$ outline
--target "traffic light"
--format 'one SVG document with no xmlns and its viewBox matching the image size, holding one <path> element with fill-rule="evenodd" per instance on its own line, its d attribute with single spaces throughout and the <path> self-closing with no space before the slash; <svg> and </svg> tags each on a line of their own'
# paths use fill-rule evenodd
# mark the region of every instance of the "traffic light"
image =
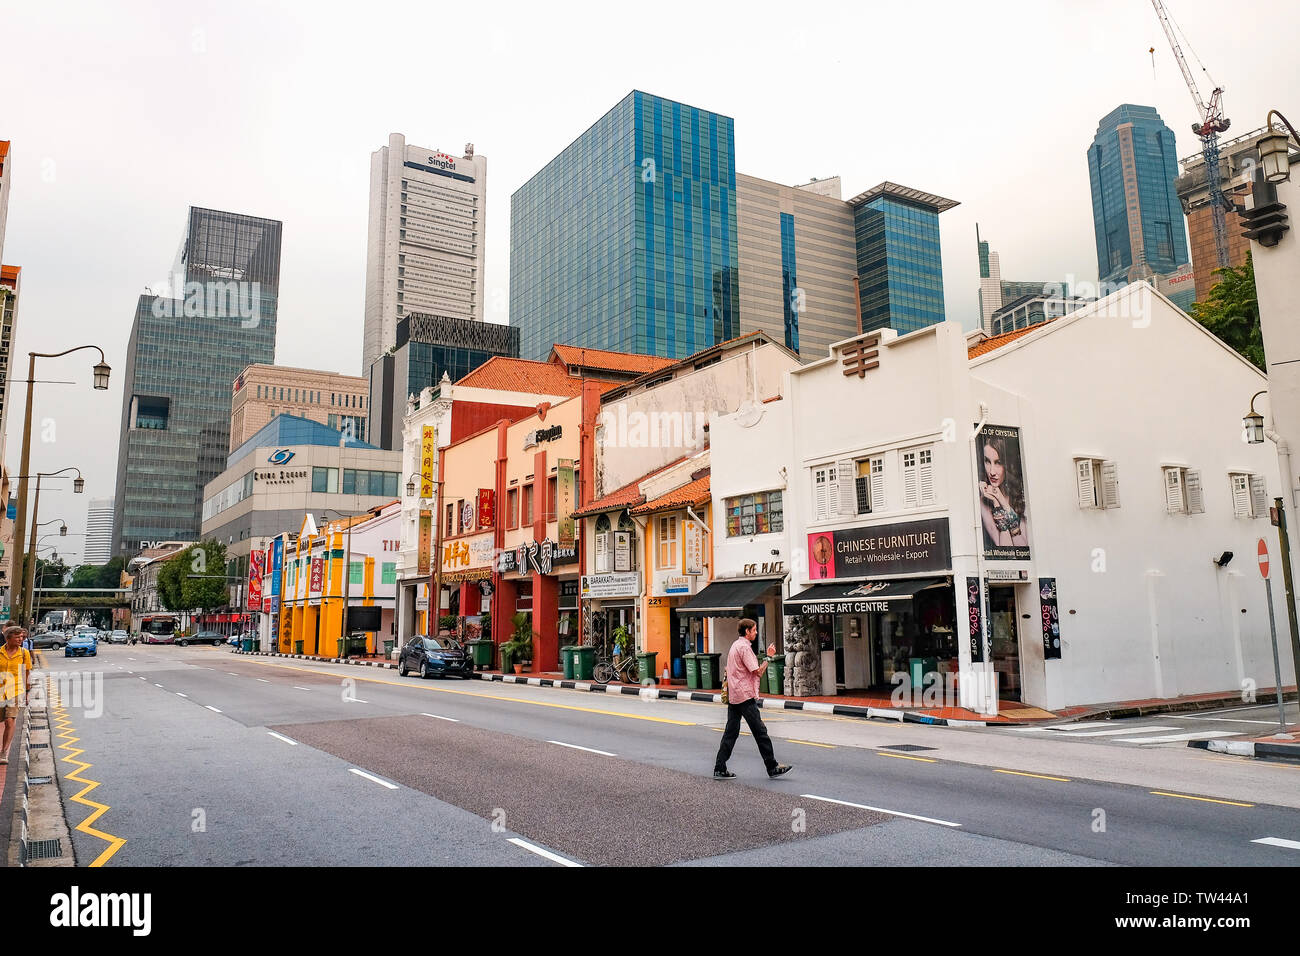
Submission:
<svg viewBox="0 0 1300 956">
<path fill-rule="evenodd" d="M 1265 247 L 1276 246 L 1285 232 L 1289 230 L 1286 205 L 1278 201 L 1276 190 L 1273 185 L 1257 178 L 1253 188 L 1256 201 L 1254 207 L 1241 213 L 1241 217 L 1246 227 L 1243 231 L 1244 237 L 1257 241 Z"/>
</svg>

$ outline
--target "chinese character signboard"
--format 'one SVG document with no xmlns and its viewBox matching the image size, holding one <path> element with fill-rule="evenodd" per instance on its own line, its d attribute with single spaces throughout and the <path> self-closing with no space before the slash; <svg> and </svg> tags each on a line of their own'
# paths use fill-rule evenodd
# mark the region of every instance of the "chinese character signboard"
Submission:
<svg viewBox="0 0 1300 956">
<path fill-rule="evenodd" d="M 419 533 L 417 571 L 424 576 L 430 572 L 432 536 L 432 512 L 428 510 L 421 510 L 419 518 Z"/>
<path fill-rule="evenodd" d="M 424 426 L 422 433 L 421 464 L 420 472 L 421 478 L 420 494 L 422 498 L 427 499 L 434 497 L 434 459 L 436 443 L 436 429 L 432 426 Z"/>
<path fill-rule="evenodd" d="M 494 491 L 490 489 L 479 489 L 477 493 L 478 503 L 478 526 L 482 529 L 492 528 L 494 524 Z"/>
<path fill-rule="evenodd" d="M 704 573 L 703 563 L 702 530 L 700 525 L 692 520 L 683 521 L 683 530 L 684 572 L 688 575 L 699 575 Z"/>
<path fill-rule="evenodd" d="M 557 539 L 560 546 L 572 546 L 575 540 L 575 524 L 573 516 L 575 497 L 575 481 L 574 460 L 562 458 L 558 460 L 557 475 L 557 501 L 556 505 Z"/>
</svg>

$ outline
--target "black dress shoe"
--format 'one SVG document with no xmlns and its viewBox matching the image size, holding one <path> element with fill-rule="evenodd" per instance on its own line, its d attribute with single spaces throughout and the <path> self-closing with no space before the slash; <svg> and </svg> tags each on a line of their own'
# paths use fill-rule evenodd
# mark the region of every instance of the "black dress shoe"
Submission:
<svg viewBox="0 0 1300 956">
<path fill-rule="evenodd" d="M 715 770 L 712 776 L 716 779 L 733 779 L 737 776 L 735 773 L 728 770 Z"/>
<path fill-rule="evenodd" d="M 792 770 L 792 766 L 788 765 L 780 765 L 769 773 L 769 777 L 775 778 L 785 774 Z"/>
</svg>

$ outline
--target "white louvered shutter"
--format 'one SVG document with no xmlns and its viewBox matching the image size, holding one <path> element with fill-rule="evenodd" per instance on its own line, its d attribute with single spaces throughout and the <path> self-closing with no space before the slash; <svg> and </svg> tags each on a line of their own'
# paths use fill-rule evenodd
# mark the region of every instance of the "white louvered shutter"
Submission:
<svg viewBox="0 0 1300 956">
<path fill-rule="evenodd" d="M 1192 514 L 1204 513 L 1203 495 L 1201 483 L 1201 473 L 1197 470 L 1187 470 L 1186 475 L 1186 481 L 1188 512 Z"/>
<path fill-rule="evenodd" d="M 1117 462 L 1112 461 L 1103 461 L 1100 468 L 1102 488 L 1101 499 L 1101 507 L 1105 509 L 1120 508 L 1120 501 L 1118 487 Z"/>
<path fill-rule="evenodd" d="M 878 512 L 886 509 L 884 462 L 883 456 L 870 459 L 870 486 L 872 511 Z"/>
<path fill-rule="evenodd" d="M 595 563 L 597 573 L 606 572 L 609 570 L 609 536 L 608 532 L 595 535 Z"/>
<path fill-rule="evenodd" d="M 1177 468 L 1165 468 L 1164 473 L 1166 493 L 1166 504 L 1168 513 L 1181 513 L 1185 511 L 1181 470 Z"/>
<path fill-rule="evenodd" d="M 916 458 L 916 452 L 903 452 L 903 481 L 904 507 L 915 507 L 918 500 L 918 482 Z"/>
<path fill-rule="evenodd" d="M 1253 475 L 1248 478 L 1253 509 L 1253 516 L 1257 518 L 1269 516 L 1269 505 L 1265 479 L 1261 476 Z"/>
<path fill-rule="evenodd" d="M 1089 458 L 1075 461 L 1076 467 L 1077 488 L 1078 494 L 1078 506 L 1083 509 L 1091 509 L 1097 506 L 1093 476 L 1093 463 Z"/>
<path fill-rule="evenodd" d="M 1235 517 L 1246 518 L 1251 517 L 1251 497 L 1249 483 L 1249 476 L 1242 474 L 1232 474 L 1230 477 L 1231 481 L 1233 512 Z"/>
<path fill-rule="evenodd" d="M 922 449 L 918 454 L 918 503 L 923 504 L 932 503 L 935 497 L 934 493 L 933 470 L 933 454 L 932 449 Z"/>
<path fill-rule="evenodd" d="M 828 486 L 828 468 L 814 469 L 814 515 L 817 520 L 827 518 Z"/>
<path fill-rule="evenodd" d="M 838 477 L 836 506 L 839 515 L 850 516 L 857 514 L 856 500 L 855 473 L 855 462 L 851 459 L 845 459 L 837 462 L 837 473 Z"/>
</svg>

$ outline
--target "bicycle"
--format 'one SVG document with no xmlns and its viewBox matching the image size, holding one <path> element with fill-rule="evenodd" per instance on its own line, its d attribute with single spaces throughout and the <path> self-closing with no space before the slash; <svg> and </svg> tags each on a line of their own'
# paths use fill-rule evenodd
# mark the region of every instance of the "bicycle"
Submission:
<svg viewBox="0 0 1300 956">
<path fill-rule="evenodd" d="M 617 677 L 625 683 L 636 684 L 640 682 L 638 664 L 634 655 L 624 655 L 617 665 L 606 659 L 597 662 L 593 671 L 593 678 L 602 685 L 608 684 Z"/>
</svg>

